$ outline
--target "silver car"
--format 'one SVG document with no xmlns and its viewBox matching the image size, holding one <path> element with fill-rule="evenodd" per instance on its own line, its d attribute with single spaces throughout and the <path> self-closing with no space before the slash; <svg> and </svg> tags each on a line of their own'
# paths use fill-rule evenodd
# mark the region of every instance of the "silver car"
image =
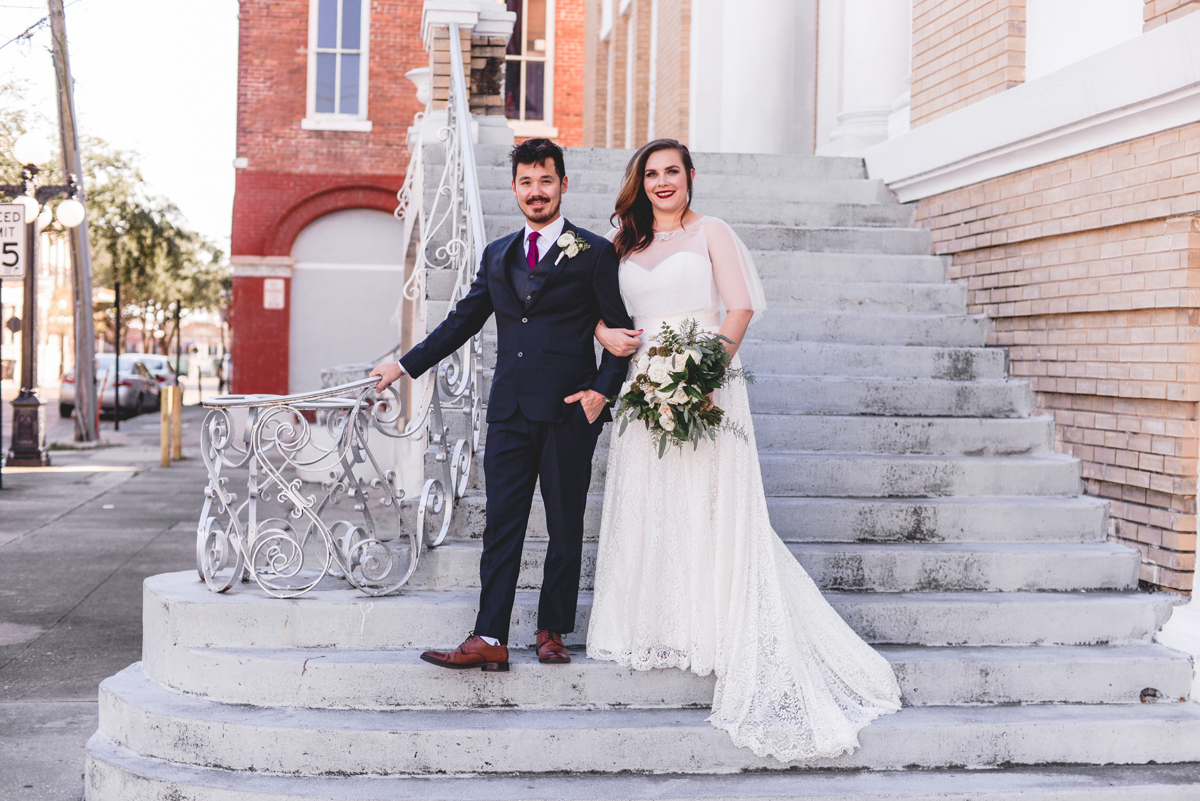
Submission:
<svg viewBox="0 0 1200 801">
<path fill-rule="evenodd" d="M 181 382 L 175 370 L 175 362 L 173 357 L 153 354 L 137 354 L 137 359 L 142 362 L 155 379 L 160 389 L 165 386 L 179 386 Z"/>
<path fill-rule="evenodd" d="M 122 354 L 120 358 L 120 373 L 114 382 L 113 371 L 115 359 L 114 353 L 97 354 L 95 362 L 96 390 L 100 395 L 100 412 L 113 412 L 119 396 L 120 411 L 123 417 L 138 415 L 147 410 L 159 408 L 161 395 L 160 384 L 141 361 L 146 354 Z M 70 417 L 74 410 L 75 390 L 75 374 L 73 370 L 64 373 L 60 388 L 59 409 L 61 417 Z"/>
</svg>

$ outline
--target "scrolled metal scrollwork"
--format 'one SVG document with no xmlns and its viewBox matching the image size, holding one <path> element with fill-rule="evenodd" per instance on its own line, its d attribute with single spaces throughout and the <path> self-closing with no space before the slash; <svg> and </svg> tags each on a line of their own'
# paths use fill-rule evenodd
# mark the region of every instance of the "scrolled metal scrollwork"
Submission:
<svg viewBox="0 0 1200 801">
<path fill-rule="evenodd" d="M 317 392 L 286 396 L 217 396 L 203 401 L 209 411 L 202 430 L 202 455 L 209 477 L 197 535 L 197 569 L 211 590 L 225 592 L 241 580 L 254 580 L 263 591 L 280 598 L 293 598 L 315 589 L 328 575 L 340 578 L 368 596 L 397 592 L 410 578 L 418 564 L 424 538 L 404 524 L 399 508 L 404 496 L 394 471 L 381 466 L 369 447 L 372 432 L 391 437 L 413 436 L 418 430 L 397 431 L 399 396 L 392 387 L 382 399 L 375 395 L 375 379 L 364 379 Z M 324 416 L 324 429 L 335 436 L 327 448 L 311 436 L 315 416 Z M 231 470 L 244 471 L 247 492 L 244 501 L 229 489 Z M 319 484 L 305 483 L 299 474 L 326 473 L 330 479 Z"/>
</svg>

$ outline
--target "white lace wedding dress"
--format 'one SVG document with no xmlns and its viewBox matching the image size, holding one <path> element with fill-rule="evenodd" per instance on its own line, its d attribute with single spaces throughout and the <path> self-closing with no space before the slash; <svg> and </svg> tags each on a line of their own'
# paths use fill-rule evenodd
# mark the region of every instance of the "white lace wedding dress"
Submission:
<svg viewBox="0 0 1200 801">
<path fill-rule="evenodd" d="M 608 462 L 593 605 L 587 639 L 587 656 L 639 669 L 678 668 L 718 676 L 709 721 L 729 733 L 735 744 L 784 761 L 839 756 L 858 747 L 857 733 L 877 716 L 900 709 L 898 684 L 889 663 L 864 642 L 840 618 L 770 526 L 745 384 L 737 381 L 714 395 L 714 402 L 749 433 L 748 442 L 725 431 L 698 448 L 669 449 L 662 459 L 643 423 L 632 421 L 622 437 L 613 432 Z M 746 247 L 724 221 L 705 216 L 681 231 L 658 235 L 652 245 L 620 264 L 621 294 L 637 328 L 644 328 L 643 346 L 662 326 L 693 318 L 710 331 L 719 329 L 721 309 L 763 309 L 762 290 Z"/>
</svg>

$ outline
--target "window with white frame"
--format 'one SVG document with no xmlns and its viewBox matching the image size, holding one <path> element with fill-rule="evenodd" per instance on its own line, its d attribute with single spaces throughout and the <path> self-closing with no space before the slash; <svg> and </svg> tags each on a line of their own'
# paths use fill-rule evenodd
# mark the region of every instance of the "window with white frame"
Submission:
<svg viewBox="0 0 1200 801">
<path fill-rule="evenodd" d="M 369 40 L 369 0 L 310 0 L 308 82 L 307 114 L 302 123 L 303 128 L 313 130 L 370 131 L 371 124 L 367 117 L 368 46 Z"/>
<path fill-rule="evenodd" d="M 508 10 L 515 12 L 517 16 L 506 54 L 505 103 L 506 115 L 517 134 L 527 136 L 557 136 L 557 131 L 553 126 L 553 72 L 554 0 L 506 0 Z"/>
</svg>

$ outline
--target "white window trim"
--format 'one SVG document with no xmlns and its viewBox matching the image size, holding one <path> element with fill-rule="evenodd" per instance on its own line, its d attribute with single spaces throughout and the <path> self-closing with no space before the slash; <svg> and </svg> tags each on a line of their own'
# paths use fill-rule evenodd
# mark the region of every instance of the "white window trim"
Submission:
<svg viewBox="0 0 1200 801">
<path fill-rule="evenodd" d="M 546 34 L 547 55 L 543 62 L 545 79 L 543 87 L 544 118 L 539 120 L 507 119 L 516 136 L 553 138 L 558 136 L 558 130 L 554 125 L 554 84 L 556 0 L 546 0 L 547 27 Z M 514 31 L 513 36 L 521 36 L 521 41 L 525 41 L 525 28 L 528 20 L 522 14 L 522 31 Z"/>
<path fill-rule="evenodd" d="M 315 112 L 316 94 L 316 63 L 318 12 L 319 0 L 309 0 L 309 20 L 306 115 L 301 124 L 302 130 L 316 130 L 366 132 L 372 131 L 372 123 L 368 118 L 368 87 L 370 44 L 370 0 L 362 0 L 361 7 L 359 98 L 359 111 L 355 114 L 331 113 L 319 113 Z M 339 1 L 339 15 L 342 6 Z M 340 91 L 340 85 L 334 91 Z"/>
</svg>

